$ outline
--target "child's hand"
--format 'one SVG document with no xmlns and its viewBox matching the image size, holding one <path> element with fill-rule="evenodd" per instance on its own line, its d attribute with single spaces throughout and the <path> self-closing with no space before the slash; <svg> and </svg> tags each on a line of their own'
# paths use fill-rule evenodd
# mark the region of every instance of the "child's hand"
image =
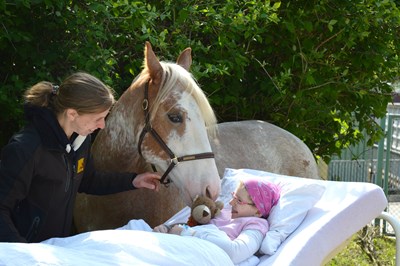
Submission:
<svg viewBox="0 0 400 266">
<path fill-rule="evenodd" d="M 168 233 L 173 234 L 180 235 L 181 233 L 184 229 L 182 226 L 183 225 L 174 225 L 170 230 Z"/>
<path fill-rule="evenodd" d="M 165 224 L 162 224 L 153 228 L 153 232 L 168 233 L 169 229 Z"/>
</svg>

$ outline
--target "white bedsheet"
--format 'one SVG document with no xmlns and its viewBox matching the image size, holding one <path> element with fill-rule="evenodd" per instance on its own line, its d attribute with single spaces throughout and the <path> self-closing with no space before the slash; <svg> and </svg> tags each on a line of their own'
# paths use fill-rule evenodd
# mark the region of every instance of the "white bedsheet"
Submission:
<svg viewBox="0 0 400 266">
<path fill-rule="evenodd" d="M 233 265 L 226 253 L 221 249 L 210 242 L 199 239 L 183 237 L 173 235 L 136 230 L 106 230 L 84 233 L 72 237 L 62 238 L 54 238 L 44 242 L 47 243 L 30 244 L 16 243 L 0 243 L 0 265 L 13 265 L 17 266 L 26 265 L 58 265 L 62 266 L 71 265 L 92 265 L 96 266 L 129 265 L 169 265 L 173 266 L 182 265 Z M 133 222 L 145 223 L 140 220 Z"/>
</svg>

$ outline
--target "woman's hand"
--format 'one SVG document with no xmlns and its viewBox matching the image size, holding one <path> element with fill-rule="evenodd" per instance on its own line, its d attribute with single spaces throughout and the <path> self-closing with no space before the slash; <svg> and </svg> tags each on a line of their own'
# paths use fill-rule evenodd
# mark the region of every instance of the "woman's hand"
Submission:
<svg viewBox="0 0 400 266">
<path fill-rule="evenodd" d="M 132 183 L 134 187 L 139 188 L 145 188 L 157 191 L 158 193 L 160 184 L 160 179 L 161 177 L 159 173 L 155 172 L 144 172 L 146 173 L 139 174 L 133 179 Z"/>
</svg>

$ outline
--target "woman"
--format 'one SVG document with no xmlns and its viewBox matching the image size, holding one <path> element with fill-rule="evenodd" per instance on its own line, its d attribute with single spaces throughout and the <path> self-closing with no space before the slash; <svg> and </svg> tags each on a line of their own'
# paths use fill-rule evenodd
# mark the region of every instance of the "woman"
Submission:
<svg viewBox="0 0 400 266">
<path fill-rule="evenodd" d="M 174 234 L 185 236 L 192 236 L 210 241 L 218 246 L 228 254 L 234 264 L 238 264 L 252 257 L 260 248 L 263 240 L 269 228 L 269 224 L 267 218 L 271 210 L 277 203 L 280 197 L 280 187 L 274 184 L 261 179 L 246 179 L 239 183 L 236 189 L 232 194 L 232 198 L 229 203 L 231 208 L 223 209 L 220 215 L 210 220 L 210 224 L 192 227 L 185 225 L 175 225 L 170 229 L 165 225 L 160 225 L 154 228 L 153 231 Z"/>
<path fill-rule="evenodd" d="M 61 237 L 70 236 L 74 204 L 77 192 L 99 195 L 110 194 L 138 188 L 146 188 L 158 191 L 160 176 L 156 173 L 145 173 L 141 174 L 127 173 L 105 173 L 97 172 L 94 168 L 90 153 L 91 139 L 89 135 L 97 129 L 105 128 L 105 119 L 115 100 L 112 91 L 98 79 L 86 73 L 76 73 L 67 78 L 59 87 L 55 86 L 48 82 L 41 82 L 28 89 L 24 94 L 25 102 L 24 109 L 27 121 L 26 126 L 11 138 L 9 143 L 2 150 L 0 169 L 0 242 L 39 242 L 52 237 Z"/>
</svg>

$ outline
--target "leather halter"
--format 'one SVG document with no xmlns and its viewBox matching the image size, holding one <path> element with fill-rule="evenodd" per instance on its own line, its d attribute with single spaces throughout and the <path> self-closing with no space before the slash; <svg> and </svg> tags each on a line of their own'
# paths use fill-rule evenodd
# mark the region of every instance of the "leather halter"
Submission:
<svg viewBox="0 0 400 266">
<path fill-rule="evenodd" d="M 141 133 L 139 138 L 138 149 L 140 155 L 144 158 L 142 154 L 141 146 L 146 133 L 150 133 L 157 142 L 162 148 L 170 157 L 170 162 L 169 166 L 165 172 L 160 179 L 160 183 L 166 185 L 170 183 L 171 181 L 168 176 L 172 169 L 181 162 L 203 159 L 214 158 L 214 153 L 210 152 L 189 155 L 178 157 L 176 156 L 162 139 L 159 135 L 152 127 L 150 121 L 149 105 L 148 94 L 148 89 L 150 80 L 145 84 L 144 94 L 144 98 L 142 103 L 142 107 L 144 111 L 145 119 L 145 125 Z M 151 164 L 154 171 L 156 171 L 155 165 Z"/>
</svg>

